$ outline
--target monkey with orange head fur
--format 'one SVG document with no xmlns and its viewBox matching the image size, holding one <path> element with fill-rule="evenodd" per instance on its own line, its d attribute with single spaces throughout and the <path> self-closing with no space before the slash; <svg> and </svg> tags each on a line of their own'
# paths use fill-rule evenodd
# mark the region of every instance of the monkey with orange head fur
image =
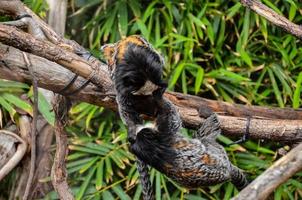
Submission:
<svg viewBox="0 0 302 200">
<path fill-rule="evenodd" d="M 155 112 L 154 109 L 152 98 L 152 93 L 158 89 L 166 88 L 167 84 L 162 79 L 164 60 L 162 56 L 156 51 L 153 48 L 145 39 L 137 35 L 132 35 L 121 40 L 116 43 L 104 45 L 102 48 L 104 56 L 107 62 L 115 87 L 117 95 L 117 101 L 121 118 L 128 128 L 128 138 L 131 142 L 135 140 L 135 126 L 143 124 L 143 120 L 140 116 L 139 109 L 143 112 L 151 114 Z M 147 103 L 142 106 L 142 102 Z"/>
</svg>

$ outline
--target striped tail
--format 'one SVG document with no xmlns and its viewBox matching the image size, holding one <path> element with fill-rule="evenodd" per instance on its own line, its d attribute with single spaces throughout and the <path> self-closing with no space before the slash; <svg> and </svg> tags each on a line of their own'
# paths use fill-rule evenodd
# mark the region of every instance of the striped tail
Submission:
<svg viewBox="0 0 302 200">
<path fill-rule="evenodd" d="M 249 183 L 244 174 L 245 173 L 242 173 L 240 169 L 235 166 L 232 166 L 231 177 L 231 181 L 235 186 L 238 190 L 241 190 L 246 187 Z"/>
<path fill-rule="evenodd" d="M 137 168 L 139 173 L 139 177 L 141 182 L 143 195 L 143 199 L 146 200 L 152 200 L 156 199 L 154 197 L 152 185 L 149 178 L 149 172 L 148 165 L 139 159 L 137 157 Z"/>
</svg>

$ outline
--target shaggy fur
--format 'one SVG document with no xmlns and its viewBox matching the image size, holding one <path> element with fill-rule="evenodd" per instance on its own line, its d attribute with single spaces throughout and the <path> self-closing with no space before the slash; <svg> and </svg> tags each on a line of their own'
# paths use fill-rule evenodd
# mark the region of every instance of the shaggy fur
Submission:
<svg viewBox="0 0 302 200">
<path fill-rule="evenodd" d="M 130 36 L 122 40 L 115 44 L 106 45 L 102 48 L 111 72 L 112 78 L 114 81 L 117 94 L 117 101 L 121 118 L 128 127 L 128 137 L 129 141 L 134 141 L 136 136 L 135 133 L 136 126 L 142 124 L 143 120 L 140 116 L 141 113 L 154 115 L 155 111 L 153 106 L 152 93 L 159 88 L 166 88 L 167 84 L 162 79 L 162 72 L 164 64 L 163 59 L 151 46 L 146 40 L 139 36 L 133 35 L 135 36 Z"/>
<path fill-rule="evenodd" d="M 180 184 L 188 188 L 196 188 L 202 186 L 208 186 L 224 182 L 229 180 L 239 189 L 244 188 L 248 183 L 243 173 L 238 168 L 231 164 L 223 147 L 215 141 L 221 131 L 217 115 L 213 114 L 209 117 L 206 120 L 196 133 L 194 139 L 190 139 L 183 136 L 178 132 L 181 127 L 181 120 L 177 111 L 173 104 L 164 98 L 156 98 L 158 109 L 158 115 L 156 119 L 156 124 L 155 128 L 144 128 L 139 130 L 135 141 L 131 146 L 131 150 L 139 159 L 163 173 Z"/>
</svg>

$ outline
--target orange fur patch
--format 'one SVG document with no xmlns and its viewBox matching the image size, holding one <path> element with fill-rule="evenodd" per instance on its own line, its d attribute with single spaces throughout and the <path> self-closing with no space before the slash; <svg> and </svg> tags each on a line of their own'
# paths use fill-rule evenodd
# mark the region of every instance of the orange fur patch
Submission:
<svg viewBox="0 0 302 200">
<path fill-rule="evenodd" d="M 201 157 L 202 162 L 208 165 L 212 165 L 216 164 L 216 161 L 213 159 L 207 154 L 203 154 Z"/>
<path fill-rule="evenodd" d="M 124 58 L 124 55 L 126 51 L 129 44 L 130 43 L 137 44 L 135 45 L 142 46 L 146 46 L 143 41 L 143 40 L 140 36 L 136 35 L 132 35 L 128 37 L 119 41 L 118 44 L 118 48 L 117 46 L 118 51 L 117 58 L 118 59 L 120 60 Z"/>
<path fill-rule="evenodd" d="M 172 146 L 176 149 L 180 149 L 185 147 L 189 145 L 187 141 L 183 140 L 177 142 Z"/>
</svg>

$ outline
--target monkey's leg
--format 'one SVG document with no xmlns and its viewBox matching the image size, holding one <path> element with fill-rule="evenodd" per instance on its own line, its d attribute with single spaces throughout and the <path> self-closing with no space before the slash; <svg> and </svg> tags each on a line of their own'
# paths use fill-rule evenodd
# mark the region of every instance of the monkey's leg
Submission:
<svg viewBox="0 0 302 200">
<path fill-rule="evenodd" d="M 242 138 L 232 143 L 228 144 L 228 146 L 236 144 L 240 144 L 245 142 L 249 139 L 250 135 L 249 130 L 251 118 L 249 115 L 247 119 L 246 129 L 244 134 Z"/>
<path fill-rule="evenodd" d="M 221 133 L 220 124 L 219 120 L 218 119 L 216 114 L 214 113 L 212 113 L 204 122 L 201 126 L 197 131 L 195 134 L 195 137 L 199 139 L 206 139 L 215 140 L 220 133 Z"/>
<path fill-rule="evenodd" d="M 249 183 L 247 179 L 246 178 L 246 177 L 240 169 L 233 165 L 232 164 L 231 175 L 231 181 L 235 186 L 238 190 L 241 190 L 246 187 Z"/>
</svg>

